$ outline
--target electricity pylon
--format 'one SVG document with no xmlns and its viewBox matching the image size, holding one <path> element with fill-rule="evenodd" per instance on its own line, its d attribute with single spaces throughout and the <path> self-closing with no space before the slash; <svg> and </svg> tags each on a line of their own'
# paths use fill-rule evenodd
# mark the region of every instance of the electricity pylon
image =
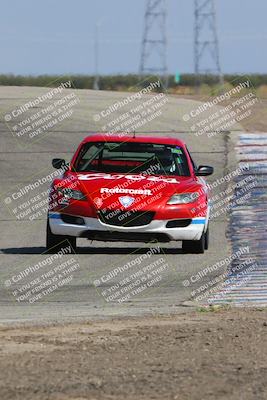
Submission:
<svg viewBox="0 0 267 400">
<path fill-rule="evenodd" d="M 166 23 L 167 11 L 166 0 L 147 0 L 146 6 L 144 30 L 142 42 L 141 56 L 139 73 L 141 78 L 148 75 L 157 75 L 161 77 L 164 85 L 166 88 L 168 83 L 167 80 L 168 75 L 167 62 L 167 46 Z"/>
<path fill-rule="evenodd" d="M 217 76 L 219 83 L 223 84 L 223 75 L 221 70 L 219 54 L 218 36 L 217 33 L 216 16 L 214 0 L 194 0 L 195 9 L 194 44 L 194 57 L 196 81 L 197 87 L 201 82 L 201 75 L 206 74 L 213 74 Z"/>
<path fill-rule="evenodd" d="M 96 23 L 95 28 L 95 37 L 94 46 L 95 64 L 95 72 L 93 85 L 93 89 L 95 90 L 99 90 L 99 74 L 98 67 L 99 59 L 98 61 L 99 55 L 99 39 L 98 41 L 99 33 L 99 23 Z"/>
</svg>

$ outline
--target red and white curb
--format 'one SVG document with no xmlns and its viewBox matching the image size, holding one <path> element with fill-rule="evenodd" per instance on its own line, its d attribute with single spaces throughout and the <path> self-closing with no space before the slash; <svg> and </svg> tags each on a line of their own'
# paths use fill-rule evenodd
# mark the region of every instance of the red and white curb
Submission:
<svg viewBox="0 0 267 400">
<path fill-rule="evenodd" d="M 263 133 L 253 134 L 246 133 L 240 134 L 236 149 L 240 167 L 248 164 L 249 168 L 244 170 L 235 180 L 240 181 L 250 174 L 256 184 L 249 190 L 250 196 L 246 201 L 239 204 L 235 204 L 231 209 L 229 233 L 232 243 L 232 251 L 234 253 L 243 247 L 249 247 L 249 252 L 242 255 L 242 259 L 235 260 L 229 268 L 228 275 L 225 281 L 225 285 L 208 299 L 208 304 L 223 304 L 227 303 L 237 306 L 267 306 L 267 133 Z M 245 267 L 239 271 L 236 267 L 245 262 Z"/>
</svg>

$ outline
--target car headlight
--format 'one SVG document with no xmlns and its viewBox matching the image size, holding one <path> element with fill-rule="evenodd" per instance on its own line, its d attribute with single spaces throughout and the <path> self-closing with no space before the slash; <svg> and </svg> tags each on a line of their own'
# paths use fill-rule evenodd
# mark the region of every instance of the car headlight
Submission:
<svg viewBox="0 0 267 400">
<path fill-rule="evenodd" d="M 85 196 L 82 192 L 78 190 L 74 190 L 69 188 L 59 188 L 58 191 L 61 194 L 66 198 L 69 199 L 81 200 L 85 200 Z"/>
<path fill-rule="evenodd" d="M 190 193 L 175 194 L 168 200 L 167 204 L 171 205 L 180 204 L 186 204 L 195 202 L 198 198 L 199 196 L 198 192 L 194 192 Z"/>
</svg>

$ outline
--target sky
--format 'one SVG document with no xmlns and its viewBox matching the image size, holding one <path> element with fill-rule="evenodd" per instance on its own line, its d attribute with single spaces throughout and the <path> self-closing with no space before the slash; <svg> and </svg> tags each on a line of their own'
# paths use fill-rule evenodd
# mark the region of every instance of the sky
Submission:
<svg viewBox="0 0 267 400">
<path fill-rule="evenodd" d="M 94 44 L 96 22 L 99 27 L 99 74 L 136 73 L 139 67 L 146 0 L 1 0 L 0 47 L 0 73 L 9 73 L 27 75 L 50 74 L 93 74 L 95 69 Z M 267 13 L 267 0 L 216 0 L 217 21 L 221 64 L 224 73 L 267 73 L 267 60 L 266 53 L 267 31 L 266 17 Z M 194 71 L 193 48 L 194 0 L 166 0 L 168 5 L 167 33 L 168 41 L 168 69 L 170 73 L 189 73 Z"/>
</svg>

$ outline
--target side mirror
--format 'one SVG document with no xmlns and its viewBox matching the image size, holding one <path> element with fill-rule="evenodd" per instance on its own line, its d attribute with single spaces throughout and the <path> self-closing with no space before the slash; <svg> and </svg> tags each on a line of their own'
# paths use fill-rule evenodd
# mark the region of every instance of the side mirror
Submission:
<svg viewBox="0 0 267 400">
<path fill-rule="evenodd" d="M 52 160 L 52 165 L 55 169 L 59 169 L 65 167 L 66 165 L 66 163 L 64 159 L 60 159 L 57 158 L 53 159 Z"/>
<path fill-rule="evenodd" d="M 210 166 L 208 166 L 200 165 L 197 169 L 195 173 L 196 176 L 205 176 L 212 175 L 214 171 L 214 168 Z"/>
</svg>

